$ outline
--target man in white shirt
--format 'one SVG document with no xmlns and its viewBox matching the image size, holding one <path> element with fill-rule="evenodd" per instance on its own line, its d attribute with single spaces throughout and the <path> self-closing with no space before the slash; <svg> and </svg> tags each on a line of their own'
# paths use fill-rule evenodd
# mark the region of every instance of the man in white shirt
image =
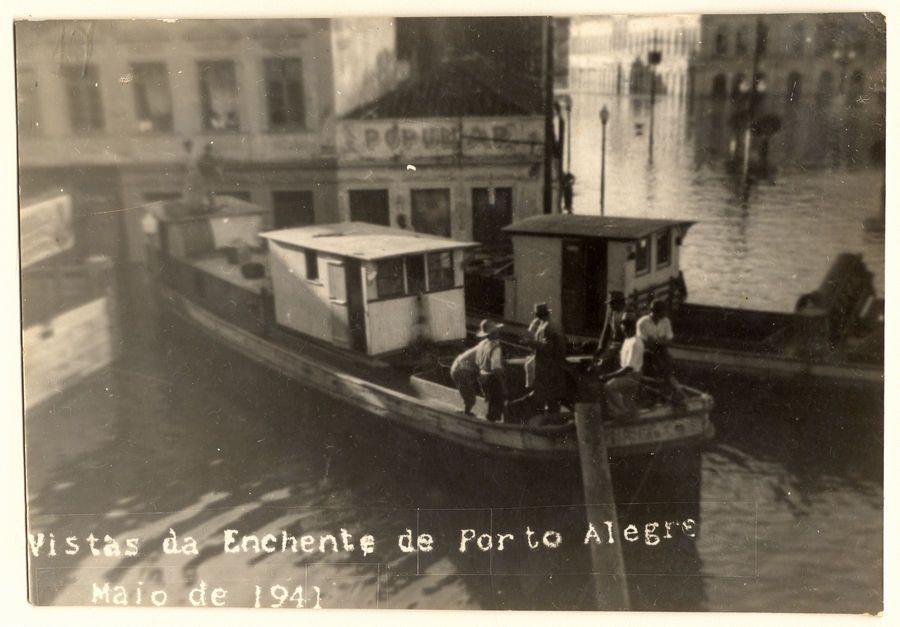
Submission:
<svg viewBox="0 0 900 627">
<path fill-rule="evenodd" d="M 637 416 L 637 395 L 639 391 L 644 358 L 644 341 L 635 334 L 636 326 L 633 317 L 625 317 L 621 324 L 625 337 L 622 343 L 620 354 L 620 367 L 617 371 L 600 377 L 600 381 L 605 383 L 604 387 L 607 407 L 615 418 L 633 418 Z"/>
<path fill-rule="evenodd" d="M 669 385 L 676 400 L 683 399 L 684 395 L 680 383 L 674 378 L 674 365 L 668 351 L 668 346 L 675 337 L 667 313 L 667 307 L 664 301 L 656 299 L 651 303 L 651 312 L 637 321 L 637 336 L 644 341 L 647 359 L 647 375 L 661 379 Z"/>
</svg>

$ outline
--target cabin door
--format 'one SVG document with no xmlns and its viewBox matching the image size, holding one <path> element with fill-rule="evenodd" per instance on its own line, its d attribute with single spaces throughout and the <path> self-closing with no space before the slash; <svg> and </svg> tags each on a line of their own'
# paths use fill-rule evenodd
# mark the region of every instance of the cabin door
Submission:
<svg viewBox="0 0 900 627">
<path fill-rule="evenodd" d="M 572 333 L 596 330 L 602 322 L 603 306 L 606 290 L 606 242 L 591 240 L 563 240 L 561 293 L 562 299 L 562 321 L 565 331 Z"/>
<path fill-rule="evenodd" d="M 356 259 L 347 259 L 345 263 L 346 273 L 346 288 L 348 315 L 352 348 L 363 353 L 367 352 L 365 321 L 365 308 L 362 284 L 362 270 L 360 261 Z"/>
<path fill-rule="evenodd" d="M 336 345 L 347 348 L 351 347 L 351 338 L 347 297 L 346 269 L 343 265 L 331 263 L 328 266 L 328 280 L 330 315 L 332 342 Z"/>
</svg>

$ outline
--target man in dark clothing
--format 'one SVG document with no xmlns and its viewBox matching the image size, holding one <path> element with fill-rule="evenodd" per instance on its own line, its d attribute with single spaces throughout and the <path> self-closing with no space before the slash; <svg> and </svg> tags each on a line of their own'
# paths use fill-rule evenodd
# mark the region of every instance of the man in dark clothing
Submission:
<svg viewBox="0 0 900 627">
<path fill-rule="evenodd" d="M 479 369 L 476 360 L 478 345 L 459 354 L 451 365 L 450 374 L 463 400 L 464 406 L 464 414 L 472 416 L 472 411 L 477 399 L 477 390 Z"/>
<path fill-rule="evenodd" d="M 531 334 L 529 343 L 534 350 L 534 379 L 533 383 L 534 399 L 538 410 L 553 414 L 559 412 L 561 401 L 566 397 L 566 374 L 567 370 L 565 341 L 561 333 L 551 325 L 550 318 L 551 311 L 545 302 L 534 305 L 534 319 L 529 327 Z"/>
</svg>

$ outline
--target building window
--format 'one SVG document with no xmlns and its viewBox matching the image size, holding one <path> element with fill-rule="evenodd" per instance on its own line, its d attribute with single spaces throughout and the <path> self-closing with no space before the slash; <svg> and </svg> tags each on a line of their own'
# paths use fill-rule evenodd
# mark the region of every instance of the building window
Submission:
<svg viewBox="0 0 900 627">
<path fill-rule="evenodd" d="M 804 51 L 806 42 L 806 38 L 804 25 L 799 22 L 792 25 L 791 30 L 791 36 L 789 48 L 789 53 L 793 55 L 802 55 Z"/>
<path fill-rule="evenodd" d="M 671 245 L 671 229 L 667 229 L 657 236 L 656 245 L 657 255 L 656 264 L 657 268 L 668 266 L 671 261 L 671 254 L 672 250 Z"/>
<path fill-rule="evenodd" d="M 450 202 L 450 190 L 446 188 L 432 189 L 411 190 L 412 223 L 413 229 L 418 232 L 446 237 L 450 237 L 451 231 Z"/>
<path fill-rule="evenodd" d="M 377 261 L 376 280 L 377 297 L 380 299 L 390 298 L 405 295 L 404 278 L 404 267 L 403 258 L 393 258 Z"/>
<path fill-rule="evenodd" d="M 95 65 L 67 65 L 63 67 L 63 75 L 65 80 L 68 99 L 69 116 L 71 129 L 75 131 L 89 131 L 102 129 L 104 125 L 104 117 L 100 93 L 99 78 Z"/>
<path fill-rule="evenodd" d="M 272 193 L 274 228 L 285 228 L 311 225 L 315 223 L 312 191 L 300 190 L 302 191 L 276 191 Z"/>
<path fill-rule="evenodd" d="M 472 193 L 473 228 L 473 239 L 484 244 L 496 244 L 506 242 L 510 239 L 501 229 L 512 223 L 512 188 L 505 187 L 503 188 L 473 188 Z"/>
<path fill-rule="evenodd" d="M 138 131 L 143 132 L 167 132 L 173 129 L 172 101 L 168 77 L 168 72 L 164 63 L 137 63 L 132 65 L 132 74 L 138 124 Z"/>
<path fill-rule="evenodd" d="M 427 258 L 429 285 L 429 290 L 433 291 L 447 289 L 454 287 L 455 283 L 455 278 L 452 252 L 446 251 L 447 252 L 428 253 Z"/>
<path fill-rule="evenodd" d="M 303 128 L 306 124 L 305 103 L 302 76 L 302 66 L 300 58 L 269 58 L 264 63 L 269 119 L 270 128 Z"/>
<path fill-rule="evenodd" d="M 406 265 L 408 289 L 410 294 L 417 294 L 426 292 L 427 289 L 425 277 L 425 257 L 422 255 L 411 255 L 406 258 Z"/>
<path fill-rule="evenodd" d="M 727 36 L 723 29 L 719 29 L 715 37 L 715 53 L 719 56 L 723 56 L 727 54 Z"/>
<path fill-rule="evenodd" d="M 17 81 L 17 87 L 16 91 L 17 101 L 18 129 L 21 134 L 33 134 L 39 131 L 39 114 L 37 90 L 38 83 L 35 72 L 29 68 L 18 68 L 16 75 Z"/>
<path fill-rule="evenodd" d="M 649 238 L 646 237 L 639 240 L 638 239 L 635 257 L 635 266 L 636 274 L 643 274 L 649 271 L 650 267 L 650 243 Z"/>
<path fill-rule="evenodd" d="M 717 74 L 713 80 L 711 91 L 711 96 L 715 99 L 724 100 L 727 96 L 727 77 L 723 74 Z"/>
<path fill-rule="evenodd" d="M 369 189 L 367 190 L 349 190 L 349 199 L 350 220 L 390 226 L 389 197 L 387 189 Z"/>
<path fill-rule="evenodd" d="M 735 48 L 735 55 L 746 55 L 748 52 L 747 38 L 747 34 L 745 29 L 742 28 L 736 31 Z"/>
<path fill-rule="evenodd" d="M 236 81 L 235 66 L 232 61 L 199 61 L 200 92 L 203 126 L 205 130 L 238 130 L 240 126 L 238 110 L 238 94 L 239 90 Z"/>
<path fill-rule="evenodd" d="M 318 281 L 319 277 L 318 258 L 317 251 L 309 250 L 304 251 L 305 256 L 306 278 L 311 281 Z"/>
</svg>

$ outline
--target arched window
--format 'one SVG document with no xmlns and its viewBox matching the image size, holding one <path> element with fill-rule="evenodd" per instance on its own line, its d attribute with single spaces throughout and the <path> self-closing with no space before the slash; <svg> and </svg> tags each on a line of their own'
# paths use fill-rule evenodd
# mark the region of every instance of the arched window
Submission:
<svg viewBox="0 0 900 627">
<path fill-rule="evenodd" d="M 736 33 L 735 46 L 735 55 L 745 55 L 749 52 L 748 45 L 747 36 L 747 32 L 745 28 L 739 28 Z"/>
<path fill-rule="evenodd" d="M 723 74 L 717 74 L 714 78 L 712 84 L 711 94 L 714 99 L 725 99 L 727 96 L 727 77 Z"/>
<path fill-rule="evenodd" d="M 802 77 L 798 72 L 793 72 L 788 76 L 786 85 L 785 98 L 788 103 L 795 103 L 799 101 L 801 96 L 801 89 Z"/>
</svg>

